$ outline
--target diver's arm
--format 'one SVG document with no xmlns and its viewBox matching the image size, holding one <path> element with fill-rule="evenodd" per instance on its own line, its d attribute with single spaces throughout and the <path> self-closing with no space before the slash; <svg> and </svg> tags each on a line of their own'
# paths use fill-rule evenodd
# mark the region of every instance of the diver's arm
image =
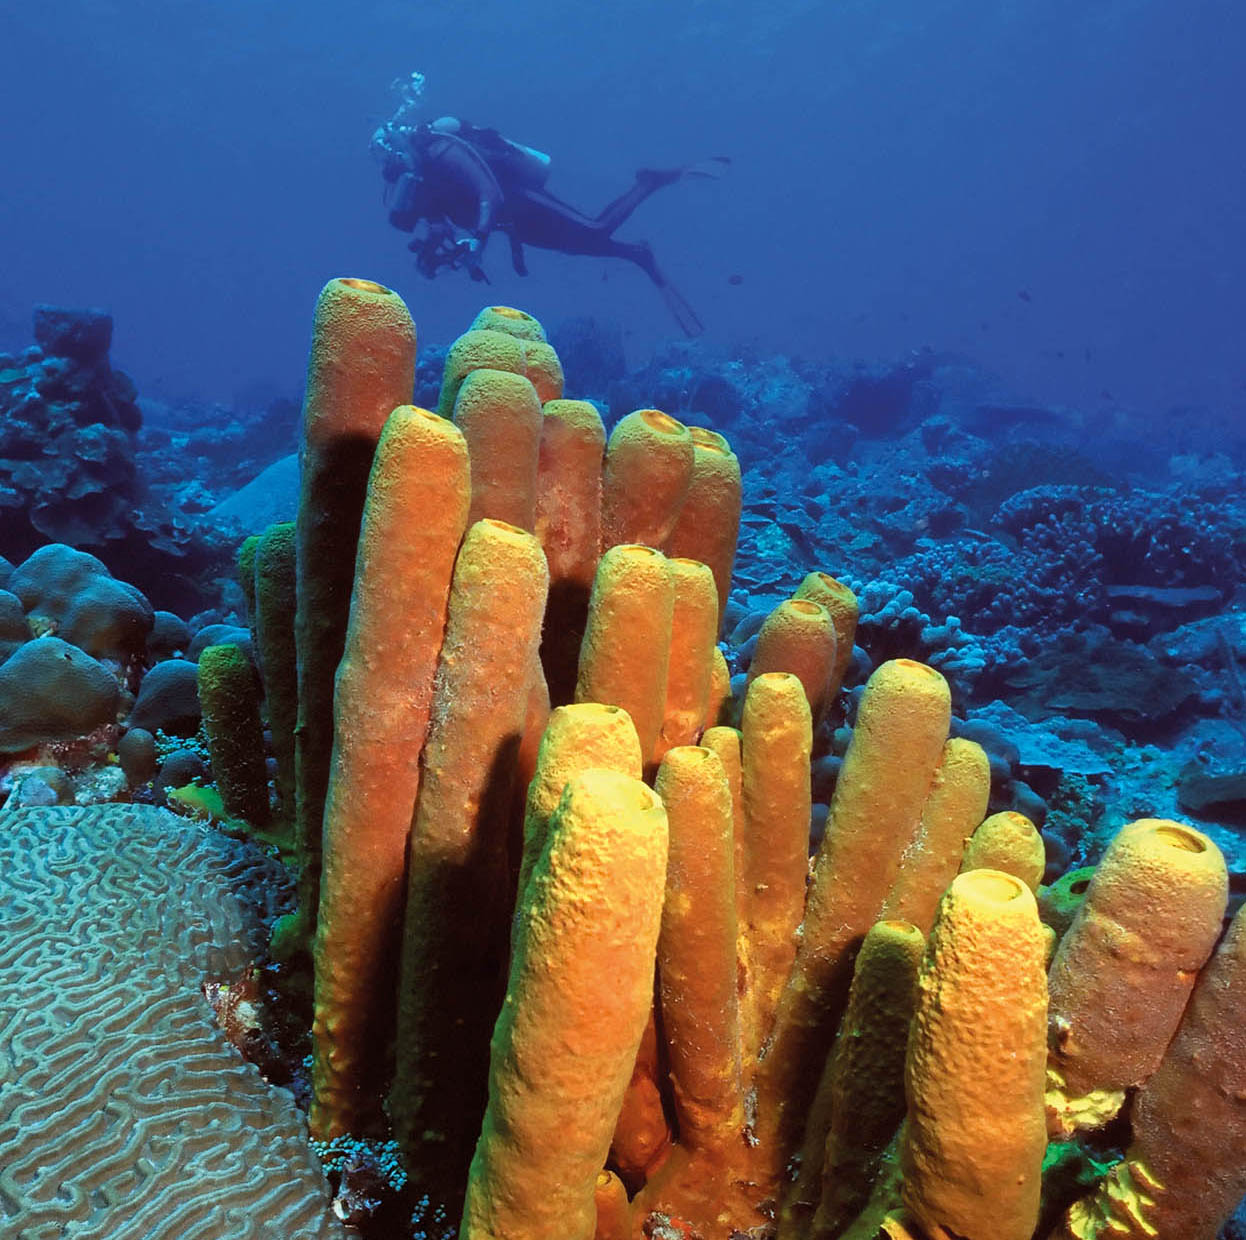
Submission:
<svg viewBox="0 0 1246 1240">
<path fill-rule="evenodd" d="M 472 236 L 479 243 L 476 252 L 481 255 L 489 235 L 496 226 L 503 204 L 504 196 L 496 178 L 483 158 L 468 143 L 453 139 L 443 139 L 443 148 L 438 152 L 437 159 L 442 173 L 469 189 L 477 204 L 476 217 L 471 229 Z"/>
<path fill-rule="evenodd" d="M 390 196 L 391 208 L 389 212 L 389 221 L 392 226 L 404 232 L 412 232 L 423 217 L 427 205 L 420 180 L 408 171 L 399 177 Z"/>
</svg>

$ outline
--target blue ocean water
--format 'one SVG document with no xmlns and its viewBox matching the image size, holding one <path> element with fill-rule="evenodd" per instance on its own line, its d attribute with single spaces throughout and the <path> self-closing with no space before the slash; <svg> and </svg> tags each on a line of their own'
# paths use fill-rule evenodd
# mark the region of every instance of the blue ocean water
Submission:
<svg viewBox="0 0 1246 1240">
<path fill-rule="evenodd" d="M 296 391 L 304 359 L 306 308 L 328 272 L 362 272 L 395 286 L 414 308 L 425 340 L 447 342 L 481 299 L 464 275 L 425 285 L 384 215 L 366 140 L 392 107 L 388 84 L 416 69 L 426 75 L 428 118 L 454 112 L 552 154 L 552 190 L 591 211 L 625 188 L 635 170 L 725 153 L 735 161 L 727 181 L 683 185 L 645 205 L 625 234 L 648 239 L 706 323 L 709 342 L 818 356 L 896 357 L 921 346 L 966 352 L 1009 378 L 1027 399 L 1161 413 L 1172 405 L 1203 404 L 1241 418 L 1246 402 L 1241 326 L 1246 302 L 1246 173 L 1238 156 L 1246 14 L 1231 0 L 1054 0 L 733 4 L 428 3 L 280 4 L 57 0 L 47 5 L 8 3 L 0 14 L 0 108 L 5 175 L 0 219 L 7 335 L 20 337 L 32 301 L 106 306 L 117 316 L 119 357 L 148 393 L 223 400 L 253 389 Z M 524 305 L 544 320 L 585 312 L 620 322 L 637 365 L 672 326 L 640 274 L 617 263 L 536 255 L 520 281 L 497 244 L 488 266 L 493 299 Z"/>
<path fill-rule="evenodd" d="M 293 855 L 282 815 L 253 849 L 237 821 L 185 835 L 189 919 L 125 911 L 135 891 L 180 892 L 157 846 L 130 848 L 136 883 L 110 870 L 111 839 L 158 838 L 163 816 L 128 802 L 227 819 L 225 761 L 204 723 L 197 660 L 207 645 L 239 646 L 257 660 L 256 566 L 237 567 L 240 540 L 297 515 L 299 424 L 314 300 L 331 277 L 362 276 L 400 294 L 419 330 L 416 402 L 436 408 L 447 348 L 489 302 L 535 314 L 562 358 L 567 396 L 591 399 L 608 426 L 649 405 L 726 436 L 744 468 L 743 521 L 720 640 L 736 723 L 772 614 L 815 572 L 835 574 L 860 603 L 841 687 L 811 733 L 811 846 L 825 838 L 871 673 L 892 659 L 920 660 L 947 677 L 954 736 L 980 744 L 989 763 L 989 810 L 1025 814 L 1041 834 L 1042 916 L 1061 932 L 1118 830 L 1137 817 L 1180 818 L 1224 873 L 1204 918 L 1208 941 L 1246 904 L 1246 170 L 1246 8 L 1233 0 L 841 0 L 432 3 L 220 0 L 10 0 L 0 8 L 0 833 L 14 853 L 0 880 L 0 1165 L 0 1227 L 144 1239 L 159 1233 L 166 1197 L 229 1240 L 253 1142 L 292 1153 L 290 1183 L 265 1179 L 264 1221 L 288 1234 L 393 1240 L 453 1233 L 461 1189 L 411 1178 L 385 1126 L 309 1147 L 311 980 L 306 958 L 268 950 L 273 920 L 295 897 L 263 868 Z M 453 115 L 547 155 L 549 192 L 591 215 L 642 178 L 680 168 L 617 229 L 620 242 L 645 242 L 703 329 L 691 339 L 647 274 L 628 261 L 527 247 L 525 276 L 495 231 L 474 281 L 461 257 L 429 280 L 396 226 L 374 147 L 377 129 Z M 169 983 L 208 1049 L 259 1093 L 254 1132 L 216 1140 L 243 1112 L 206 1106 L 171 1033 L 120 1020 L 108 1047 L 90 1040 L 92 1010 L 118 988 L 110 951 L 140 960 L 149 934 L 165 951 L 224 959 Z M 73 925 L 92 973 L 69 1018 L 56 1006 L 64 877 L 119 884 L 103 939 L 89 898 Z M 1120 1123 L 1061 1148 L 1037 1236 L 1127 1146 Z M 1184 1135 L 1210 1158 L 1245 1130 L 1238 1077 L 1215 1116 Z M 268 791 L 290 808 L 270 668 L 264 668 Z M 62 1171 L 43 1152 L 78 1124 L 100 1136 L 101 1149 Z M 49 960 L 47 1019 L 26 1020 L 21 968 Z M 171 1064 L 150 1091 L 132 1085 L 130 1033 Z M 145 1145 L 102 1180 L 119 1140 L 101 1115 Z M 333 549 L 344 625 L 353 538 Z M 1221 1168 L 1240 1193 L 1246 1156 Z M 1246 1207 L 1220 1234 L 1246 1238 Z M 114 1203 L 143 1195 L 142 1211 L 120 1217 Z M 668 1219 L 652 1235 L 693 1240 Z M 277 1090 L 263 1090 L 230 1041 Z"/>
</svg>

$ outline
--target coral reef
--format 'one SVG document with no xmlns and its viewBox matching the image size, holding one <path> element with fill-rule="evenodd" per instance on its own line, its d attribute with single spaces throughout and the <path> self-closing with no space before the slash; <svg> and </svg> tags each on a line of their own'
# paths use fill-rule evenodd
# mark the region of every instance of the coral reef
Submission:
<svg viewBox="0 0 1246 1240">
<path fill-rule="evenodd" d="M 448 1232 L 463 1211 L 463 1236 L 811 1240 L 1116 1234 L 1212 1235 L 1242 1189 L 1240 1160 L 1217 1164 L 1215 1205 L 1191 1214 L 1191 1168 L 1210 1156 L 1172 1101 L 1189 1091 L 1226 1134 L 1235 1131 L 1241 930 L 1205 964 L 1225 921 L 1246 895 L 1246 845 L 1234 824 L 1246 799 L 1246 625 L 1240 605 L 1246 531 L 1238 463 L 1200 455 L 1083 456 L 1081 415 L 1013 401 L 959 359 L 925 353 L 877 368 L 670 348 L 630 376 L 607 330 L 582 321 L 560 331 L 561 359 L 529 314 L 490 306 L 452 347 L 416 358 L 410 321 L 394 293 L 367 281 L 333 281 L 321 296 L 309 373 L 300 500 L 291 457 L 224 504 L 218 500 L 283 449 L 289 407 L 255 417 L 256 454 L 228 456 L 245 418 L 203 431 L 174 411 L 134 449 L 174 520 L 250 531 L 236 583 L 201 563 L 179 614 L 154 612 L 134 555 L 95 557 L 53 545 L 0 570 L 0 814 L 91 799 L 161 800 L 238 833 L 299 802 L 301 909 L 272 938 L 291 1042 L 269 1040 L 265 995 L 246 967 L 206 980 L 226 1036 L 301 1095 L 310 1083 L 292 1045 L 313 1026 L 309 1112 L 334 1184 L 333 1212 L 373 1237 Z M 103 376 L 98 319 L 48 316 L 20 383 L 78 374 L 82 418 Z M 260 667 L 265 715 L 230 723 Z M 1225 1096 L 1189 1085 L 1193 1061 L 1229 1086 Z M 604 399 L 613 434 L 594 403 L 561 399 L 568 383 Z M 1173 876 L 1191 858 L 1214 871 L 1204 884 Z M 1147 821 L 1183 812 L 1203 828 Z M 1044 960 L 1058 939 L 1048 1008 Z"/>
<path fill-rule="evenodd" d="M 38 539 L 95 544 L 114 540 L 128 528 L 137 494 L 133 439 L 142 422 L 132 381 L 108 364 L 113 320 L 101 311 L 71 312 L 41 305 L 34 313 L 35 345 L 18 357 L 0 356 L 0 407 L 4 429 L 0 436 L 0 495 L 4 495 L 4 543 L 16 549 L 32 549 Z"/>
<path fill-rule="evenodd" d="M 184 513 L 151 490 L 138 464 L 141 417 L 134 382 L 109 364 L 113 319 L 100 310 L 75 311 L 42 305 L 34 310 L 35 345 L 18 356 L 0 355 L 0 543 L 12 554 L 26 556 L 46 540 L 106 554 L 111 563 L 168 604 L 180 605 L 206 597 L 196 578 L 221 564 L 225 543 L 209 530 L 197 529 Z M 177 464 L 185 484 L 185 460 Z"/>
</svg>

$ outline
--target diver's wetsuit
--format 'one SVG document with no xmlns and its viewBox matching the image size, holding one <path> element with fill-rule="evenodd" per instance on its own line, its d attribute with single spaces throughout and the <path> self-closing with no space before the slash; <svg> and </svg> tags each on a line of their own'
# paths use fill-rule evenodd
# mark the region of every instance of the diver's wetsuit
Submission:
<svg viewBox="0 0 1246 1240">
<path fill-rule="evenodd" d="M 489 235 L 496 228 L 508 234 L 514 271 L 527 275 L 523 246 L 530 245 L 569 254 L 622 258 L 639 266 L 659 288 L 682 329 L 691 336 L 703 330 L 698 317 L 660 271 L 648 244 L 617 241 L 611 234 L 655 191 L 688 175 L 715 176 L 726 167 L 726 159 L 682 169 L 638 172 L 635 184 L 594 216 L 588 216 L 543 189 L 544 173 L 534 173 L 532 162 L 496 131 L 463 125 L 457 134 L 422 129 L 411 136 L 418 171 L 399 178 L 390 222 L 404 231 L 412 231 L 422 219 L 430 223 L 429 237 L 413 243 L 422 272 L 433 275 L 455 228 L 471 235 L 467 265 L 474 279 L 484 279 L 479 263 Z"/>
</svg>

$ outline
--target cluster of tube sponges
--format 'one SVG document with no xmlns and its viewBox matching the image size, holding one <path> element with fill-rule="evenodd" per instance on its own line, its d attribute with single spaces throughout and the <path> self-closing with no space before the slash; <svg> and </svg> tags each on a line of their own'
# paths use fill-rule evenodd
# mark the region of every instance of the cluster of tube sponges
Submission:
<svg viewBox="0 0 1246 1240">
<path fill-rule="evenodd" d="M 559 361 L 531 316 L 494 306 L 449 351 L 438 412 L 410 407 L 416 334 L 399 297 L 368 281 L 333 280 L 318 301 L 306 397 L 299 520 L 260 539 L 252 567 L 265 673 L 280 779 L 295 804 L 303 912 L 283 941 L 312 940 L 315 965 L 313 1136 L 377 1132 L 383 1102 L 415 1183 L 461 1214 L 462 1240 L 763 1236 L 1027 1240 L 1033 1235 L 1211 1238 L 1243 1190 L 1246 1131 L 1246 935 L 1239 917 L 1213 958 L 1227 899 L 1223 859 L 1209 839 L 1179 823 L 1139 821 L 1118 836 L 1059 946 L 1038 915 L 1042 840 L 1020 814 L 988 814 L 990 766 L 976 743 L 949 737 L 950 692 L 939 672 L 903 658 L 881 665 L 868 681 L 817 854 L 809 859 L 810 757 L 818 727 L 833 708 L 853 647 L 857 600 L 836 580 L 816 572 L 766 620 L 739 703 L 717 642 L 740 518 L 740 467 L 723 437 L 646 409 L 623 418 L 609 439 L 593 405 L 563 398 Z M 1131 1098 L 1132 1146 L 1094 1194 L 1066 1209 L 1041 1197 L 1047 1143 L 1108 1122 Z"/>
</svg>

